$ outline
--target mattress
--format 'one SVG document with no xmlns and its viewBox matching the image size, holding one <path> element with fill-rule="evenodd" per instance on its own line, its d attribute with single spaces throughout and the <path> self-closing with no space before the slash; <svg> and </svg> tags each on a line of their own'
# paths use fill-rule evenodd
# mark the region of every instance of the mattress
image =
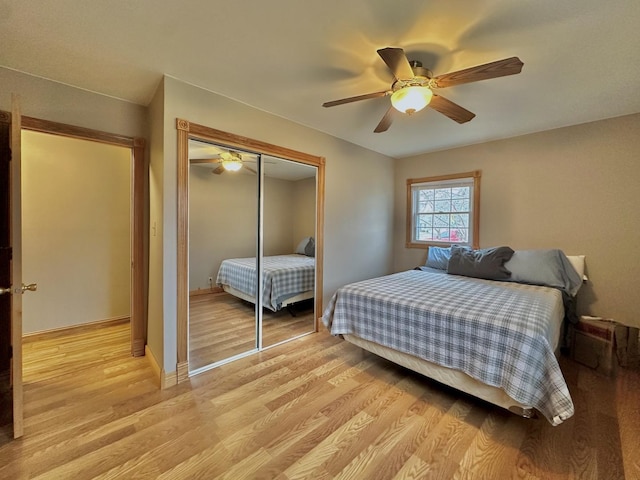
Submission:
<svg viewBox="0 0 640 480">
<path fill-rule="evenodd" d="M 450 369 L 457 370 L 482 383 L 503 391 L 520 406 L 536 408 L 555 426 L 573 414 L 573 404 L 554 353 L 558 342 L 563 315 L 561 292 L 553 288 L 477 279 L 467 277 L 412 270 L 348 285 L 335 292 L 324 313 L 323 321 L 333 335 L 351 335 Z"/>
<path fill-rule="evenodd" d="M 263 282 L 263 306 L 273 311 L 278 311 L 295 297 L 302 298 L 313 298 L 315 279 L 315 258 L 303 255 L 291 254 L 289 255 L 268 256 L 262 258 Z M 230 293 L 255 303 L 257 279 L 256 264 L 256 258 L 246 258 L 226 259 L 222 262 L 217 276 L 216 283 Z"/>
</svg>

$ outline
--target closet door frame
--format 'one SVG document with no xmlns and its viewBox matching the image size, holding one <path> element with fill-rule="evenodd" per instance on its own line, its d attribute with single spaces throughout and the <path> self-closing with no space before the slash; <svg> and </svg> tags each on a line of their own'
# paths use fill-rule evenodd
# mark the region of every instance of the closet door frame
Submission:
<svg viewBox="0 0 640 480">
<path fill-rule="evenodd" d="M 268 155 L 317 167 L 316 194 L 316 265 L 313 332 L 317 332 L 322 308 L 323 282 L 323 237 L 324 215 L 324 175 L 325 158 L 305 153 L 197 124 L 184 119 L 176 118 L 177 138 L 177 225 L 178 229 L 177 256 L 177 382 L 183 382 L 189 378 L 188 347 L 189 289 L 188 283 L 189 227 L 189 172 L 188 143 L 190 139 L 207 141 L 253 152 L 259 155 Z"/>
</svg>

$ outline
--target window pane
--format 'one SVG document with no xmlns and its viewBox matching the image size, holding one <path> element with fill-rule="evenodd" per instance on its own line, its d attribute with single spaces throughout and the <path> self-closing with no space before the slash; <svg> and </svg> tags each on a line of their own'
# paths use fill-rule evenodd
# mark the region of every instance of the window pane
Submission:
<svg viewBox="0 0 640 480">
<path fill-rule="evenodd" d="M 470 201 L 467 197 L 467 199 L 456 199 L 452 200 L 451 205 L 451 211 L 454 212 L 460 212 L 464 211 L 468 212 L 470 209 Z"/>
<path fill-rule="evenodd" d="M 452 227 L 461 228 L 468 228 L 469 226 L 469 214 L 452 214 L 451 217 L 451 225 Z"/>
<path fill-rule="evenodd" d="M 469 230 L 465 228 L 466 229 L 456 229 L 455 232 L 457 238 L 457 242 L 465 243 L 469 242 Z"/>
<path fill-rule="evenodd" d="M 433 224 L 435 228 L 448 228 L 449 226 L 449 214 L 438 214 L 434 215 L 434 224 Z"/>
<path fill-rule="evenodd" d="M 432 189 L 425 189 L 421 190 L 418 190 L 418 197 L 419 201 L 425 201 L 434 200 L 434 190 Z"/>
<path fill-rule="evenodd" d="M 423 228 L 419 227 L 417 230 L 416 235 L 418 240 L 426 241 L 428 240 L 432 240 L 433 238 L 433 231 L 431 228 L 427 228 L 427 227 Z"/>
<path fill-rule="evenodd" d="M 452 204 L 451 200 L 436 200 L 434 203 L 435 211 L 438 212 L 450 212 L 451 210 Z"/>
<path fill-rule="evenodd" d="M 451 194 L 453 198 L 469 198 L 470 196 L 470 187 L 456 187 L 451 189 Z"/>
<path fill-rule="evenodd" d="M 432 227 L 433 223 L 433 215 L 419 215 L 417 219 L 418 221 L 418 226 L 419 228 L 423 228 Z"/>
<path fill-rule="evenodd" d="M 450 199 L 451 197 L 451 189 L 449 188 L 442 188 L 440 189 L 435 189 L 434 191 L 436 200 L 441 200 Z"/>
<path fill-rule="evenodd" d="M 431 199 L 427 201 L 419 201 L 418 204 L 418 213 L 430 213 L 434 211 L 434 203 Z"/>
</svg>

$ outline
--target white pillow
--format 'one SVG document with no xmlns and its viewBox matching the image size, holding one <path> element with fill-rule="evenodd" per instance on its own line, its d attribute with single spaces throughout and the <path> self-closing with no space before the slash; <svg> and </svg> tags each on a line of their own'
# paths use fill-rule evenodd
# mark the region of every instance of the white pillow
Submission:
<svg viewBox="0 0 640 480">
<path fill-rule="evenodd" d="M 306 247 L 309 242 L 312 238 L 313 237 L 304 237 L 299 243 L 294 252 L 294 253 L 302 255 L 306 255 L 305 252 Z"/>
<path fill-rule="evenodd" d="M 588 278 L 584 273 L 585 263 L 585 255 L 581 255 L 569 256 L 567 254 L 567 258 L 582 280 L 587 282 Z"/>
</svg>

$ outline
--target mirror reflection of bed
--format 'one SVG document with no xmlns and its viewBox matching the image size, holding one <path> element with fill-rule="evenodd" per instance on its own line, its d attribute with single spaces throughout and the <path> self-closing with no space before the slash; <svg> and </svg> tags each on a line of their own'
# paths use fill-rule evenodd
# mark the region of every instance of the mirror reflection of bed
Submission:
<svg viewBox="0 0 640 480">
<path fill-rule="evenodd" d="M 192 162 L 190 167 L 189 188 L 189 370 L 193 371 L 257 349 L 259 317 L 262 324 L 262 347 L 271 346 L 314 331 L 314 258 L 312 249 L 301 250 L 301 244 L 306 247 L 315 235 L 316 209 L 316 167 L 263 155 L 262 203 L 263 207 L 262 235 L 263 251 L 262 264 L 264 292 L 262 312 L 256 312 L 257 242 L 259 231 L 258 155 L 240 152 L 245 167 L 236 172 L 222 171 L 219 163 Z M 215 158 L 217 146 L 190 139 L 190 157 Z M 310 269 L 311 273 L 302 274 L 300 269 Z M 228 270 L 228 263 L 232 268 L 235 261 L 235 270 Z M 271 293 L 271 275 L 274 287 Z"/>
</svg>

